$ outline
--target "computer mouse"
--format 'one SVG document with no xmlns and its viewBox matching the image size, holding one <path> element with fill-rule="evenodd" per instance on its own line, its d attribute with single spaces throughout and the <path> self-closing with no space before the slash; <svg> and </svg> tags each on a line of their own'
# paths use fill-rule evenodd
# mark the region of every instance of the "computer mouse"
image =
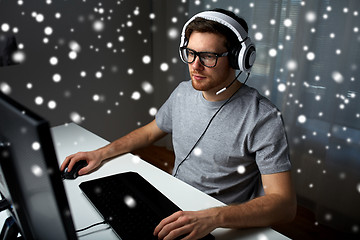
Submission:
<svg viewBox="0 0 360 240">
<path fill-rule="evenodd" d="M 71 171 L 69 173 L 67 167 L 65 168 L 61 175 L 63 179 L 75 179 L 79 176 L 78 171 L 82 168 L 88 165 L 86 161 L 87 160 L 81 160 L 77 162 L 76 162 Z"/>
</svg>

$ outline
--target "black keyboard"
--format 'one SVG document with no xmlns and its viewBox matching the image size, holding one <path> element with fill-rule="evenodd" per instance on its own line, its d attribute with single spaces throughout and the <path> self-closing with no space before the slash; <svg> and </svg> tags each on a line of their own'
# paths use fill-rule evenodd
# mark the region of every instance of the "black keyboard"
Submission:
<svg viewBox="0 0 360 240">
<path fill-rule="evenodd" d="M 122 240 L 148 240 L 157 239 L 152 233 L 161 220 L 169 216 L 175 212 L 181 209 L 138 174 L 133 172 L 126 172 L 81 183 L 79 186 L 81 189 L 111 227 Z M 201 240 L 205 240 L 216 239 L 210 234 Z"/>
</svg>

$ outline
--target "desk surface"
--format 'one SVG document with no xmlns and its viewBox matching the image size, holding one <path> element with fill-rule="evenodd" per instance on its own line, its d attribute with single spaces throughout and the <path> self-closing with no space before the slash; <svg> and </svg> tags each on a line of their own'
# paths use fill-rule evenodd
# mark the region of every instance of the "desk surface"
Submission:
<svg viewBox="0 0 360 240">
<path fill-rule="evenodd" d="M 159 169 L 144 161 L 138 157 L 131 154 L 125 154 L 110 161 L 106 161 L 99 169 L 88 175 L 81 176 L 74 180 L 65 180 L 63 181 L 67 195 L 74 223 L 76 229 L 83 228 L 104 220 L 83 194 L 78 186 L 81 182 L 90 180 L 123 172 L 132 171 L 140 174 L 160 191 L 181 208 L 188 211 L 197 210 L 218 206 L 224 206 L 224 204 L 187 184 L 173 177 L 167 173 Z M 51 129 L 59 165 L 61 164 L 65 157 L 76 152 L 93 150 L 108 144 L 109 142 L 79 126 L 72 123 L 55 127 Z M 257 239 L 289 239 L 270 228 L 261 228 L 241 230 L 219 229 L 212 232 L 217 240 Z M 104 239 L 118 239 L 114 232 L 106 225 L 100 225 L 80 233 L 78 233 L 79 239 L 93 240 Z M 0 220 L 5 218 L 0 216 Z"/>
</svg>

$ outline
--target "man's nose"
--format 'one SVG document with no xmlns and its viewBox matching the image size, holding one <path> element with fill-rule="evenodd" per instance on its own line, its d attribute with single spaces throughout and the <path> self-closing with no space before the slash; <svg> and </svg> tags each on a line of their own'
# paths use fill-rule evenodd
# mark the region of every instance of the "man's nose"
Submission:
<svg viewBox="0 0 360 240">
<path fill-rule="evenodd" d="M 201 62 L 200 59 L 200 57 L 199 56 L 195 56 L 195 60 L 194 61 L 191 65 L 192 65 L 193 69 L 199 70 L 204 68 L 204 67 Z"/>
</svg>

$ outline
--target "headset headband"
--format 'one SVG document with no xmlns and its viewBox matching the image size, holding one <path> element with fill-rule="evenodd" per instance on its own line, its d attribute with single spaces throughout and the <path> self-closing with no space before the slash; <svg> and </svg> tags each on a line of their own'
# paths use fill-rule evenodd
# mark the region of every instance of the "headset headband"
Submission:
<svg viewBox="0 0 360 240">
<path fill-rule="evenodd" d="M 248 35 L 244 28 L 236 20 L 225 14 L 219 12 L 211 11 L 204 11 L 206 12 L 202 12 L 195 15 L 190 19 L 186 22 L 182 30 L 181 37 L 181 41 L 180 46 L 184 46 L 185 42 L 185 32 L 187 27 L 194 19 L 198 17 L 213 21 L 218 22 L 232 30 L 237 37 L 239 41 L 239 42 L 243 42 L 246 38 Z"/>
</svg>

